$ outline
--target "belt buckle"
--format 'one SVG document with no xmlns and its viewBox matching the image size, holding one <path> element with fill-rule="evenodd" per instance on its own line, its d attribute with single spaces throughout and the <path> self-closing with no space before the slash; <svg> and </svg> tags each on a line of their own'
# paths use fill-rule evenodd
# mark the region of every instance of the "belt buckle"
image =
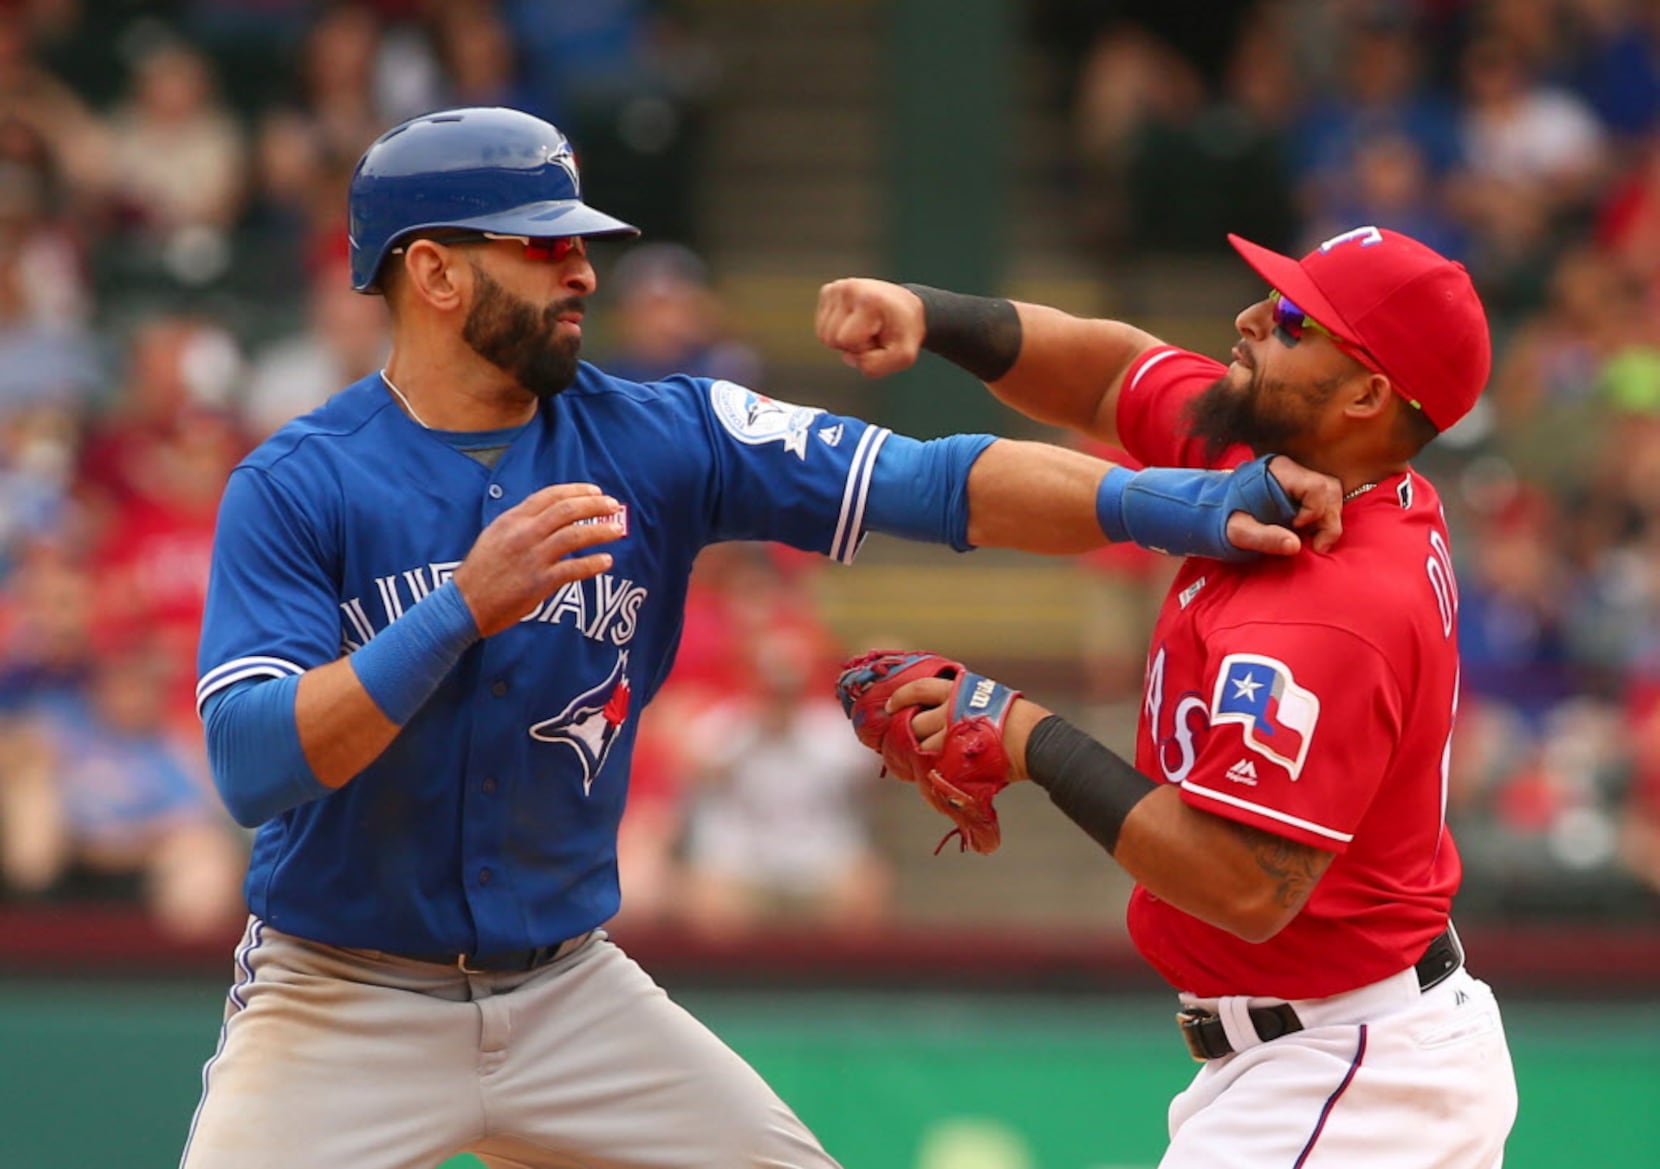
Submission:
<svg viewBox="0 0 1660 1169">
<path fill-rule="evenodd" d="M 463 953 L 457 955 L 456 964 L 459 971 L 464 974 L 471 975 L 479 975 L 489 973 L 488 970 L 470 968 L 467 964 L 469 955 Z"/>
<path fill-rule="evenodd" d="M 1208 1063 L 1214 1057 L 1207 1052 L 1199 1027 L 1209 1019 L 1216 1018 L 1213 1014 L 1200 1008 L 1190 1007 L 1177 1012 L 1175 1018 L 1192 1059 L 1201 1064 Z"/>
</svg>

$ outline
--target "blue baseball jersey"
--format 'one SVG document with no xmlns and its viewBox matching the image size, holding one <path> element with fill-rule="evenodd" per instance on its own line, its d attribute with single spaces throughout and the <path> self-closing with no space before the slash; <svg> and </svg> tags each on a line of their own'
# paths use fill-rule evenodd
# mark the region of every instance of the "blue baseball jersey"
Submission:
<svg viewBox="0 0 1660 1169">
<path fill-rule="evenodd" d="M 584 362 L 572 387 L 547 402 L 489 468 L 400 411 L 378 374 L 360 381 L 266 440 L 232 474 L 222 502 L 200 650 L 199 705 L 229 686 L 305 672 L 360 646 L 454 573 L 485 525 L 535 491 L 556 482 L 592 482 L 623 504 L 625 535 L 605 547 L 615 558 L 607 573 L 562 587 L 512 628 L 474 644 L 380 757 L 344 787 L 280 814 L 258 828 L 245 889 L 252 912 L 279 929 L 330 944 L 399 952 L 495 952 L 551 943 L 604 923 L 620 906 L 615 851 L 639 713 L 667 676 L 678 643 L 690 570 L 702 547 L 723 540 L 771 539 L 850 562 L 861 543 L 872 467 L 888 431 L 859 420 L 777 401 L 730 382 L 677 376 L 646 385 L 622 381 Z"/>
</svg>

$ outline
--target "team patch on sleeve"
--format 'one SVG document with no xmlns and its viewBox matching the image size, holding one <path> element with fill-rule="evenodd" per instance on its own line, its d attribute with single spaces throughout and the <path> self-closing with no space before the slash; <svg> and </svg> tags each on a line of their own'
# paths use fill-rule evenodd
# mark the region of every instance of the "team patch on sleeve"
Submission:
<svg viewBox="0 0 1660 1169">
<path fill-rule="evenodd" d="M 1289 667 L 1275 658 L 1255 654 L 1241 653 L 1225 656 L 1219 670 L 1212 702 L 1211 724 L 1240 723 L 1245 747 L 1284 767 L 1293 781 L 1299 778 L 1318 722 L 1320 703 L 1314 692 L 1297 685 Z"/>
<path fill-rule="evenodd" d="M 778 441 L 788 451 L 805 460 L 813 419 L 824 411 L 818 408 L 801 406 L 777 400 L 729 381 L 717 380 L 710 384 L 709 391 L 714 412 L 722 427 L 736 440 L 747 445 L 758 446 Z"/>
</svg>

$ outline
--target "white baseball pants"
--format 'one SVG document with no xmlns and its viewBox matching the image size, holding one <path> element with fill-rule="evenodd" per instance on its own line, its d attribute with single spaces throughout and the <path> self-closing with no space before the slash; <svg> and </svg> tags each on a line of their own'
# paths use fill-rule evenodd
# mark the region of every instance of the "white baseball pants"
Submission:
<svg viewBox="0 0 1660 1169">
<path fill-rule="evenodd" d="M 1183 1004 L 1214 1011 L 1224 1019 L 1235 1054 L 1205 1063 L 1190 1086 L 1173 1100 L 1169 1112 L 1170 1143 L 1160 1169 L 1498 1169 L 1517 1108 L 1516 1084 L 1500 1014 L 1490 988 L 1462 969 L 1425 993 L 1419 990 L 1415 972 L 1409 969 L 1384 981 L 1330 998 L 1292 1003 L 1306 1029 L 1265 1043 L 1242 1024 L 1243 1007 L 1275 1004 L 1272 999 L 1183 999 Z"/>
</svg>

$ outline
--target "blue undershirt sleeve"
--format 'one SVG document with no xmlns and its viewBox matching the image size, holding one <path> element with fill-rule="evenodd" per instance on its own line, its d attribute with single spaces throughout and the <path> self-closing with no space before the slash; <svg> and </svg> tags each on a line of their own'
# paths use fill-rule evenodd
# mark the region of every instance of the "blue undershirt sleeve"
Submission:
<svg viewBox="0 0 1660 1169">
<path fill-rule="evenodd" d="M 202 707 L 210 764 L 220 795 L 234 819 L 245 827 L 255 827 L 279 813 L 333 791 L 316 777 L 302 752 L 294 702 L 300 678 L 299 674 L 275 679 L 247 682 L 212 694 Z M 402 727 L 430 696 L 464 651 L 480 637 L 476 623 L 453 579 L 437 589 L 350 656 L 351 664 L 365 690 L 391 721 Z"/>
<path fill-rule="evenodd" d="M 295 696 L 301 677 L 294 675 L 271 679 L 253 679 L 214 693 L 206 701 L 203 711 L 207 749 L 214 780 L 226 808 L 238 823 L 251 829 L 293 807 L 321 797 L 332 790 L 316 778 L 301 748 L 295 712 Z"/>
<path fill-rule="evenodd" d="M 976 459 L 997 439 L 990 435 L 955 435 L 924 442 L 894 433 L 887 438 L 878 452 L 867 499 L 866 528 L 905 538 L 947 545 L 960 552 L 974 548 L 968 540 L 968 474 Z"/>
</svg>

